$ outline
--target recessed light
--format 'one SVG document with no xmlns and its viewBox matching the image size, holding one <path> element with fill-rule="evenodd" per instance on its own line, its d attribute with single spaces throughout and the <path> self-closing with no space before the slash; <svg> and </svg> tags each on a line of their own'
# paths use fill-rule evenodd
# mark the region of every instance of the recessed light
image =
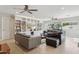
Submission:
<svg viewBox="0 0 79 59">
<path fill-rule="evenodd" d="M 64 10 L 66 8 L 62 7 L 61 10 Z"/>
<path fill-rule="evenodd" d="M 20 12 L 15 12 L 18 13 Z"/>
</svg>

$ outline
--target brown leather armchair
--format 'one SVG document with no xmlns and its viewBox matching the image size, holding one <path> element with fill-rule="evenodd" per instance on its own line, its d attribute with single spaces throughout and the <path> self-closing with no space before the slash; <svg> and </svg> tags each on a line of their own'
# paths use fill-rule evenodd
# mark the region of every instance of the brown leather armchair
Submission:
<svg viewBox="0 0 79 59">
<path fill-rule="evenodd" d="M 9 54 L 10 53 L 10 49 L 8 45 L 5 43 L 4 44 L 0 44 L 0 54 Z"/>
<path fill-rule="evenodd" d="M 7 54 L 7 52 L 1 51 L 0 50 L 0 54 Z"/>
</svg>

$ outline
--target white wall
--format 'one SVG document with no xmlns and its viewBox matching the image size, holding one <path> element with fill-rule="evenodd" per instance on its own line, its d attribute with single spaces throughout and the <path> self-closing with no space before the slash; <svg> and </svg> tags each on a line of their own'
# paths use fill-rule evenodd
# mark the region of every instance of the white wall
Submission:
<svg viewBox="0 0 79 59">
<path fill-rule="evenodd" d="M 10 21 L 10 17 L 8 16 L 2 16 L 3 24 L 3 39 L 9 39 L 10 35 L 10 29 L 9 27 L 10 23 L 9 25 Z"/>
<path fill-rule="evenodd" d="M 0 41 L 2 38 L 2 17 L 0 15 Z"/>
<path fill-rule="evenodd" d="M 75 17 L 63 18 L 59 19 L 62 21 L 74 21 L 72 22 L 77 21 L 79 22 L 79 16 L 75 16 Z"/>
<path fill-rule="evenodd" d="M 10 16 L 3 16 L 3 39 L 10 39 L 14 38 L 14 30 L 15 32 L 14 28 L 15 20 Z"/>
<path fill-rule="evenodd" d="M 12 16 L 10 16 L 9 28 L 10 28 L 10 39 L 14 39 L 15 29 L 15 18 L 12 14 Z"/>
<path fill-rule="evenodd" d="M 0 37 L 2 40 L 7 39 L 13 39 L 14 38 L 15 28 L 14 30 L 15 22 L 14 16 L 8 15 L 1 15 L 0 18 Z"/>
</svg>

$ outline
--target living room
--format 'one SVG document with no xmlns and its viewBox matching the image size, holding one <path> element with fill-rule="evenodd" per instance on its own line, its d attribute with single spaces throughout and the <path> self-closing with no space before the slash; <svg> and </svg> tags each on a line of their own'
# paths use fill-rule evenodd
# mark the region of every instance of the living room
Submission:
<svg viewBox="0 0 79 59">
<path fill-rule="evenodd" d="M 67 5 L 4 5 L 0 6 L 0 32 L 1 30 L 0 37 L 0 43 L 3 47 L 1 53 L 16 54 L 68 54 L 73 53 L 71 54 L 76 53 L 77 55 L 79 48 L 78 44 L 79 32 L 78 34 L 79 19 L 78 21 L 79 17 L 78 15 L 79 8 L 78 8 L 79 6 Z M 8 51 L 5 50 L 8 49 Z"/>
</svg>

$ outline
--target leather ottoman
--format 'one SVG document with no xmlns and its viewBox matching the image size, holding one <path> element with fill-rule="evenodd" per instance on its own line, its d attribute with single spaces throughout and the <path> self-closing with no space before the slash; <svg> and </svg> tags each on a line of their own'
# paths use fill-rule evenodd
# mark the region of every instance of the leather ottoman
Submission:
<svg viewBox="0 0 79 59">
<path fill-rule="evenodd" d="M 55 38 L 46 37 L 46 43 L 47 45 L 55 47 L 55 48 L 59 46 L 59 39 Z"/>
</svg>

